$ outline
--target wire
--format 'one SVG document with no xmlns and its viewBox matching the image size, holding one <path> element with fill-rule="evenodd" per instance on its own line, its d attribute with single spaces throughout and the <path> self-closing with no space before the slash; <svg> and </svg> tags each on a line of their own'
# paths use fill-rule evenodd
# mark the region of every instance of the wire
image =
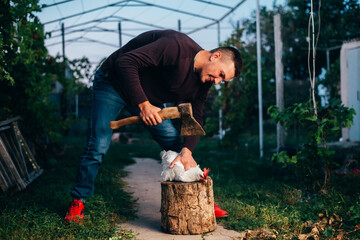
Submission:
<svg viewBox="0 0 360 240">
<path fill-rule="evenodd" d="M 133 18 L 135 19 L 139 16 L 143 14 L 151 8 L 148 7 L 146 8 L 136 16 Z M 156 2 L 157 1 L 153 2 L 155 5 Z M 155 21 L 154 25 L 156 23 Z"/>
<path fill-rule="evenodd" d="M 56 4 L 56 5 L 55 5 L 59 13 L 62 18 L 63 16 L 63 15 L 60 10 L 58 4 L 57 6 L 56 1 L 54 0 L 53 0 L 54 4 Z"/>
<path fill-rule="evenodd" d="M 118 2 L 111 4 L 110 4 L 96 8 L 88 10 L 84 12 L 79 13 L 68 16 L 58 19 L 53 20 L 43 23 L 43 25 L 49 24 L 52 23 L 61 21 L 66 19 L 75 17 L 81 15 L 96 11 L 106 8 L 116 6 L 120 3 L 125 2 L 123 1 L 118 1 Z M 125 1 L 128 2 L 128 1 L 129 0 Z"/>
<path fill-rule="evenodd" d="M 206 4 L 202 9 L 199 13 L 198 11 L 198 14 L 202 13 L 209 5 L 210 4 Z M 192 17 L 184 21 L 184 24 L 188 22 L 194 18 L 195 17 Z M 198 1 L 201 2 L 203 1 Z"/>
<path fill-rule="evenodd" d="M 84 31 L 86 32 L 79 37 L 82 38 L 87 34 L 89 33 L 92 28 L 96 27 L 104 21 L 99 21 L 98 23 L 91 27 L 90 27 L 88 31 Z M 112 14 L 108 17 L 112 17 L 121 10 L 124 6 L 124 5 L 122 6 L 118 9 Z M 101 13 L 98 14 L 96 18 L 104 11 L 104 8 L 102 12 L 101 10 Z M 129 1 L 126 1 L 125 7 L 127 5 Z"/>
<path fill-rule="evenodd" d="M 64 0 L 66 1 L 58 2 L 53 4 L 47 5 L 46 4 L 42 5 L 42 9 L 46 8 L 51 7 L 62 4 L 68 2 L 73 1 L 75 0 Z"/>
<path fill-rule="evenodd" d="M 229 15 L 236 9 L 246 1 L 247 0 L 241 0 L 240 2 L 231 9 L 224 15 L 219 19 L 211 23 L 195 29 L 187 33 L 188 35 L 194 33 L 203 29 L 205 29 L 220 22 L 224 19 Z"/>
<path fill-rule="evenodd" d="M 170 12 L 159 19 L 154 22 L 154 24 L 155 24 L 161 21 L 166 18 L 170 15 L 172 14 L 171 10 Z M 180 1 L 180 3 L 177 8 L 178 10 L 180 7 L 183 3 L 183 1 Z"/>
</svg>

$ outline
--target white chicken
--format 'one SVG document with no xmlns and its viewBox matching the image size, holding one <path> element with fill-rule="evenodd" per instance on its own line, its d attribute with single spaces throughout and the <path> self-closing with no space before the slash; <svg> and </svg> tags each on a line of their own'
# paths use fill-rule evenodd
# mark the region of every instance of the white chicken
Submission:
<svg viewBox="0 0 360 240">
<path fill-rule="evenodd" d="M 174 167 L 170 169 L 171 168 L 169 168 L 172 162 L 178 155 L 178 153 L 170 150 L 168 151 L 163 150 L 162 152 L 161 150 L 160 156 L 162 160 L 162 167 L 161 180 L 164 181 L 174 181 L 187 182 L 202 181 L 204 178 L 204 173 L 200 168 L 198 164 L 196 167 L 189 168 L 186 172 L 183 165 L 180 161 L 176 162 Z"/>
</svg>

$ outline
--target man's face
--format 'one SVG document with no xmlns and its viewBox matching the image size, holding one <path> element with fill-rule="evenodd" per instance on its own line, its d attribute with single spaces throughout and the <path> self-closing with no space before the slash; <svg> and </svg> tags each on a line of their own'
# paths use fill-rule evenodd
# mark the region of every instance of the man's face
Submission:
<svg viewBox="0 0 360 240">
<path fill-rule="evenodd" d="M 221 81 L 225 81 L 226 82 L 234 78 L 235 73 L 235 69 L 234 62 L 230 60 L 222 60 L 222 55 L 218 52 L 214 52 L 210 57 L 208 62 L 205 64 L 203 66 L 200 73 L 201 82 L 205 83 L 206 82 L 212 82 L 216 85 L 220 83 Z"/>
</svg>

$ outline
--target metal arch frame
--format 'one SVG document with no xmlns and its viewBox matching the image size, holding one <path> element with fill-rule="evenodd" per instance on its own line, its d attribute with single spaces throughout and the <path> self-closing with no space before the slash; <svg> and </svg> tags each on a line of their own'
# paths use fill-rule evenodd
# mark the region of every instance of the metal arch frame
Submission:
<svg viewBox="0 0 360 240">
<path fill-rule="evenodd" d="M 75 1 L 73 0 L 64 0 L 66 1 L 59 2 L 52 4 L 47 5 L 47 4 L 42 5 L 41 8 L 53 7 L 54 6 L 62 4 L 68 2 Z"/>
<path fill-rule="evenodd" d="M 171 11 L 195 17 L 202 18 L 207 20 L 218 21 L 217 19 L 212 18 L 197 14 L 183 11 L 172 8 L 167 7 L 156 4 L 148 3 L 138 0 L 125 0 L 106 5 L 96 8 L 92 9 L 68 16 L 49 21 L 44 23 L 44 25 L 56 22 L 75 17 L 81 15 L 87 14 L 91 12 L 97 11 L 105 8 L 119 6 L 119 4 L 126 2 L 134 2 L 140 4 L 138 5 L 130 5 L 126 4 L 126 6 L 137 6 L 135 7 L 142 6 L 149 6 Z M 62 2 L 64 3 L 69 1 L 69 0 Z"/>
<path fill-rule="evenodd" d="M 204 16 L 179 10 L 163 6 L 157 4 L 147 3 L 143 1 L 139 0 L 123 0 L 117 2 L 92 9 L 68 16 L 49 21 L 44 23 L 44 25 L 62 21 L 71 18 L 86 14 L 110 7 L 121 6 L 133 7 L 134 6 L 147 6 L 156 7 L 162 9 L 196 17 L 201 18 L 208 20 L 212 22 L 203 26 L 190 31 L 185 34 L 191 34 L 207 28 L 213 25 L 218 24 L 231 13 L 247 0 L 242 0 L 237 4 L 233 7 L 221 4 L 211 2 L 203 0 L 193 0 L 195 1 L 216 6 L 228 9 L 231 9 L 220 18 L 218 19 L 211 18 Z M 144 22 L 122 17 L 116 16 L 108 16 L 106 17 L 85 22 L 67 27 L 66 29 L 68 29 L 88 24 L 95 22 L 115 22 L 115 20 L 106 20 L 112 18 L 119 19 L 116 21 L 126 21 L 159 29 L 165 29 L 164 27 L 157 25 Z M 49 5 L 46 5 L 42 8 L 51 7 L 57 5 L 63 4 L 75 0 L 64 0 L 64 1 Z M 84 31 L 92 31 L 90 30 L 97 26 L 90 26 L 90 27 L 69 32 L 68 33 L 72 33 Z M 47 32 L 49 33 L 58 32 L 62 29 L 58 29 Z M 112 30 L 104 29 L 104 32 L 116 32 L 116 30 L 110 31 Z M 128 5 L 129 2 L 137 3 L 137 5 Z M 51 46 L 62 43 L 59 42 L 48 45 Z M 52 38 L 56 38 L 61 36 L 61 34 L 55 36 Z M 129 36 L 133 38 L 133 35 L 122 33 Z M 95 30 L 92 32 L 100 32 L 100 30 Z M 74 39 L 80 39 L 79 37 Z M 85 37 L 81 39 L 86 39 Z"/>
<path fill-rule="evenodd" d="M 219 19 L 211 23 L 201 27 L 193 30 L 189 32 L 185 33 L 187 34 L 191 34 L 200 30 L 205 29 L 211 26 L 219 23 L 231 13 L 246 1 L 247 0 L 241 0 L 239 3 L 232 8 L 225 14 Z"/>
<path fill-rule="evenodd" d="M 89 21 L 74 25 L 67 27 L 67 29 L 71 29 L 76 27 L 89 24 L 95 22 L 112 22 L 127 21 L 143 25 L 160 29 L 165 29 L 164 27 L 157 25 L 147 23 L 140 21 L 134 20 L 127 18 L 116 16 L 108 16 L 106 17 Z M 56 29 L 58 30 L 49 31 L 49 33 L 58 32 L 62 31 L 60 30 L 62 29 Z M 112 17 L 113 18 L 116 20 L 111 20 Z M 96 26 L 94 26 L 89 27 L 92 28 Z M 109 18 L 110 20 L 108 20 Z M 105 20 L 107 21 L 104 21 Z"/>
</svg>

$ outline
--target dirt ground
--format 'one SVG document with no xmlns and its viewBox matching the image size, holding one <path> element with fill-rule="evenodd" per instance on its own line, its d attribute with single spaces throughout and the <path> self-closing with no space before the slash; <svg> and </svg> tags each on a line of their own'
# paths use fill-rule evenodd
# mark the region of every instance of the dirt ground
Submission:
<svg viewBox="0 0 360 240">
<path fill-rule="evenodd" d="M 160 211 L 161 201 L 161 186 L 160 182 L 161 170 L 161 166 L 156 160 L 148 158 L 135 158 L 136 163 L 124 169 L 130 173 L 125 179 L 125 181 L 129 186 L 128 191 L 132 193 L 138 204 L 138 219 L 120 225 L 122 229 L 131 230 L 136 233 L 138 233 L 136 239 L 145 240 L 206 240 L 222 240 L 239 239 L 240 233 L 235 231 L 224 229 L 221 225 L 217 224 L 217 229 L 213 232 L 202 235 L 173 235 L 162 232 L 161 227 L 161 215 Z"/>
</svg>

